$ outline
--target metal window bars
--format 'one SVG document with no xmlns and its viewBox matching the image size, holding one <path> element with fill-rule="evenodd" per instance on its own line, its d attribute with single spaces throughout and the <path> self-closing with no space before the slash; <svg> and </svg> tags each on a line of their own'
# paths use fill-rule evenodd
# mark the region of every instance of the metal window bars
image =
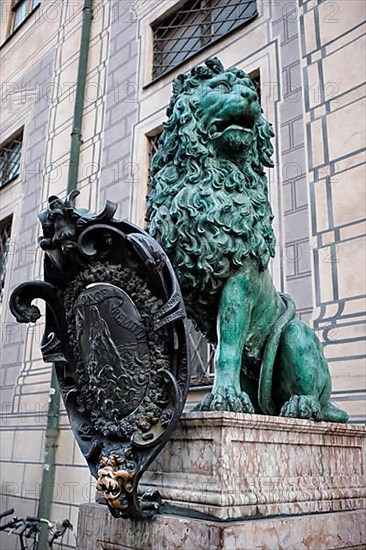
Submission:
<svg viewBox="0 0 366 550">
<path fill-rule="evenodd" d="M 11 218 L 7 218 L 7 219 L 0 223 L 0 305 L 2 304 L 6 270 L 8 259 L 10 245 L 11 229 Z"/>
<path fill-rule="evenodd" d="M 187 2 L 177 11 L 160 22 L 153 26 L 154 47 L 153 62 L 153 78 L 156 78 L 196 53 L 201 49 L 226 34 L 251 20 L 257 16 L 257 9 L 256 0 L 192 0 Z"/>
<path fill-rule="evenodd" d="M 19 134 L 14 138 L 10 140 L 0 147 L 0 188 L 2 187 L 19 175 L 20 171 L 20 163 L 22 144 L 23 135 Z"/>
<path fill-rule="evenodd" d="M 147 184 L 147 190 L 146 199 L 147 199 L 150 192 L 150 169 L 153 157 L 158 150 L 158 143 L 162 132 L 162 128 L 156 130 L 154 134 L 150 135 L 147 135 L 148 145 L 148 164 L 149 168 Z"/>
<path fill-rule="evenodd" d="M 215 347 L 207 342 L 201 332 L 195 330 L 194 325 L 188 320 L 187 333 L 188 331 L 188 346 L 191 369 L 191 379 L 190 386 L 192 387 L 206 385 L 211 385 L 213 381 L 214 371 L 214 361 Z"/>
<path fill-rule="evenodd" d="M 160 129 L 157 129 L 153 135 L 149 135 L 147 136 L 149 145 L 148 150 L 148 154 L 149 166 L 151 166 L 152 159 L 155 154 L 158 150 L 158 144 L 162 131 L 161 127 Z"/>
</svg>

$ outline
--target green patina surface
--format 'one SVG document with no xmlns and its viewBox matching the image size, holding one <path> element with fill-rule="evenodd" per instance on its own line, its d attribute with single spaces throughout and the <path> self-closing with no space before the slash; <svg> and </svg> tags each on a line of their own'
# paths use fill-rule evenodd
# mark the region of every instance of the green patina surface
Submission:
<svg viewBox="0 0 366 550">
<path fill-rule="evenodd" d="M 346 423 L 348 415 L 330 403 L 331 380 L 320 342 L 309 327 L 295 318 L 295 305 L 289 296 L 277 293 L 268 269 L 268 264 L 275 251 L 275 239 L 272 227 L 273 216 L 268 196 L 268 187 L 264 167 L 273 167 L 271 138 L 275 136 L 272 127 L 264 118 L 255 88 L 249 76 L 239 68 L 225 69 L 216 57 L 178 77 L 173 81 L 173 94 L 167 112 L 168 117 L 151 169 L 151 189 L 148 205 L 149 233 L 159 241 L 169 256 L 180 282 L 189 316 L 212 343 L 216 344 L 214 387 L 197 406 L 197 410 L 223 410 L 239 412 L 253 412 Z"/>
</svg>

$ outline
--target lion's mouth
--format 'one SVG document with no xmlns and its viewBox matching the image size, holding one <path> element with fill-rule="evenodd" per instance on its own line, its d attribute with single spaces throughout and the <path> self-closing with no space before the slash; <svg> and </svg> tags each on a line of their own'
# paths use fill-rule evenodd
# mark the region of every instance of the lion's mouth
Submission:
<svg viewBox="0 0 366 550">
<path fill-rule="evenodd" d="M 236 130 L 237 131 L 249 132 L 252 133 L 254 121 L 243 115 L 239 115 L 226 120 L 216 120 L 210 128 L 209 133 L 210 137 L 213 139 L 220 137 L 224 132 Z"/>
</svg>

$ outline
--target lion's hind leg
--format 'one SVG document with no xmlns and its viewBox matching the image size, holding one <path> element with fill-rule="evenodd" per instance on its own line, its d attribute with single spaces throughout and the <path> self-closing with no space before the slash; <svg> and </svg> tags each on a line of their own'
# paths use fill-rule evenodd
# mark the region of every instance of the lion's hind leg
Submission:
<svg viewBox="0 0 366 550">
<path fill-rule="evenodd" d="M 283 406 L 281 409 L 280 416 L 296 418 L 308 419 L 321 420 L 321 407 L 319 401 L 314 396 L 308 395 L 293 395 Z"/>
<path fill-rule="evenodd" d="M 330 402 L 328 402 L 321 408 L 321 419 L 325 421 L 332 422 L 339 422 L 344 423 L 348 421 L 349 417 L 348 413 L 339 408 Z"/>
<path fill-rule="evenodd" d="M 304 395 L 294 395 L 284 404 L 280 412 L 280 416 L 305 419 L 311 419 L 320 421 L 335 422 L 339 422 L 344 423 L 348 421 L 349 415 L 344 411 L 335 406 L 329 401 L 322 406 L 320 404 L 318 400 L 314 396 Z"/>
<path fill-rule="evenodd" d="M 276 389 L 277 400 L 281 405 L 280 415 L 289 417 L 338 422 L 347 422 L 348 414 L 337 408 L 329 402 L 331 391 L 331 380 L 327 363 L 323 353 L 322 347 L 315 333 L 305 324 L 294 319 L 286 326 L 281 337 L 278 361 L 276 367 L 274 376 L 278 378 L 278 385 Z"/>
</svg>

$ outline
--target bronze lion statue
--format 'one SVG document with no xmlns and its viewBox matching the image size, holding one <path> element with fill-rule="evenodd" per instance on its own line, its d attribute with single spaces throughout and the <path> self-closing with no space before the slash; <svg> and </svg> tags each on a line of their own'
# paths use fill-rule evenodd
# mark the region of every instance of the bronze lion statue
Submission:
<svg viewBox="0 0 366 550">
<path fill-rule="evenodd" d="M 179 75 L 173 82 L 173 92 L 158 149 L 151 166 L 151 187 L 147 210 L 148 231 L 163 247 L 171 260 L 180 283 L 188 315 L 211 343 L 216 344 L 215 363 L 215 378 L 212 391 L 196 406 L 196 411 L 220 410 L 250 413 L 260 413 L 307 419 L 347 422 L 348 415 L 330 403 L 331 383 L 329 371 L 319 340 L 309 327 L 295 318 L 295 305 L 290 296 L 276 292 L 268 267 L 269 261 L 275 254 L 275 238 L 272 226 L 273 215 L 269 201 L 267 179 L 263 168 L 273 166 L 271 139 L 274 135 L 272 125 L 264 118 L 255 86 L 248 75 L 240 68 L 225 69 L 217 58 L 212 58 L 187 73 Z"/>
</svg>

